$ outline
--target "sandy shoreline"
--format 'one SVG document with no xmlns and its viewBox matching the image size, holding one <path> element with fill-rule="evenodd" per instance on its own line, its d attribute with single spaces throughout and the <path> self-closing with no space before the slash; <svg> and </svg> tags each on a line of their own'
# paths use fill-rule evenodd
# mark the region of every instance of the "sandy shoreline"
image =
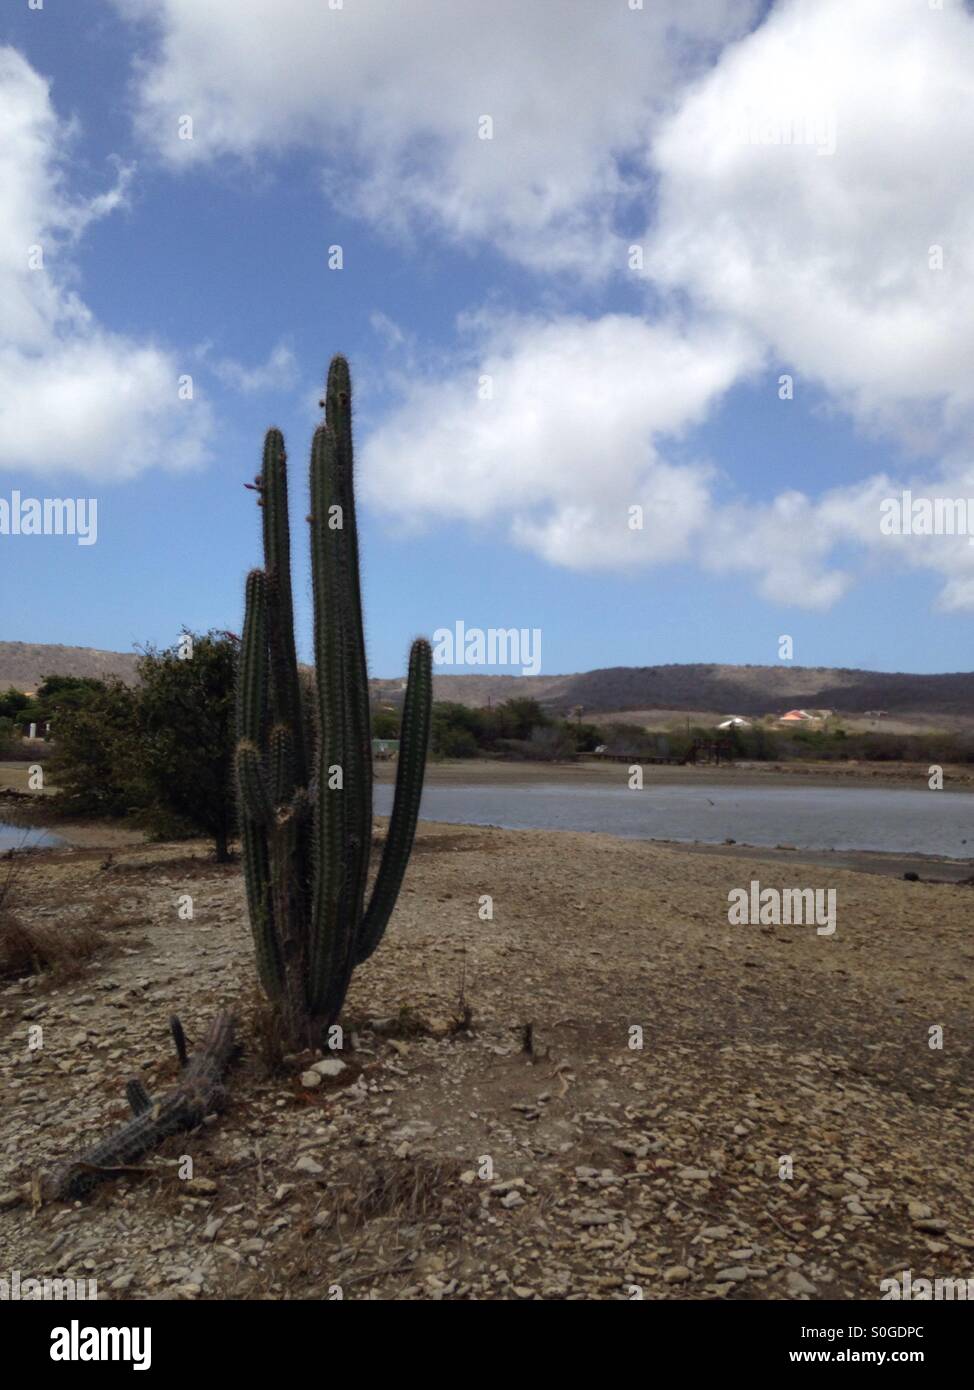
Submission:
<svg viewBox="0 0 974 1390">
<path fill-rule="evenodd" d="M 675 766 L 643 763 L 645 785 L 678 786 L 759 787 L 773 785 L 870 788 L 891 787 L 926 787 L 930 768 L 925 764 L 901 763 L 788 763 Z M 487 759 L 429 761 L 425 777 L 429 785 L 518 786 L 553 784 L 614 787 L 626 780 L 628 764 L 587 760 L 565 763 L 506 761 Z M 974 793 L 974 765 L 944 765 L 944 791 Z M 28 763 L 0 760 L 0 794 L 7 790 L 26 791 Z M 392 760 L 375 763 L 375 781 L 386 784 L 395 782 L 396 764 Z"/>
<path fill-rule="evenodd" d="M 704 764 L 685 767 L 642 763 L 645 785 L 674 786 L 758 787 L 778 785 L 869 788 L 886 786 L 923 788 L 928 785 L 929 768 L 926 764 L 878 763 L 869 764 L 779 763 L 716 766 Z M 431 785 L 466 785 L 507 786 L 553 784 L 614 787 L 624 784 L 629 771 L 627 763 L 583 761 L 568 763 L 536 763 L 472 759 L 429 762 L 426 781 Z M 974 767 L 964 765 L 944 766 L 944 791 L 974 792 Z M 375 768 L 377 782 L 395 782 L 395 762 L 378 762 Z"/>
</svg>

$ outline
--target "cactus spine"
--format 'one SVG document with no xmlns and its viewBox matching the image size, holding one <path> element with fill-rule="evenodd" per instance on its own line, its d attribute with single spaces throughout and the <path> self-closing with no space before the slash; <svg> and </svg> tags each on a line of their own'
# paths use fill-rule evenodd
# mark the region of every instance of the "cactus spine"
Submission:
<svg viewBox="0 0 974 1390">
<path fill-rule="evenodd" d="M 302 690 L 296 658 L 291 585 L 286 455 L 281 431 L 268 430 L 257 488 L 262 509 L 264 566 L 248 574 L 238 690 L 238 740 L 236 761 L 246 893 L 260 980 L 267 995 L 281 1010 L 289 1036 L 298 1045 L 314 1045 L 341 1011 L 353 969 L 377 948 L 396 901 L 412 846 L 423 782 L 432 696 L 430 645 L 422 638 L 412 644 L 404 703 L 394 805 L 384 850 L 370 898 L 366 905 L 372 825 L 371 723 L 362 613 L 354 495 L 350 376 L 346 360 L 338 355 L 329 366 L 324 421 L 315 431 L 311 453 L 310 484 L 315 681 L 312 695 Z"/>
</svg>

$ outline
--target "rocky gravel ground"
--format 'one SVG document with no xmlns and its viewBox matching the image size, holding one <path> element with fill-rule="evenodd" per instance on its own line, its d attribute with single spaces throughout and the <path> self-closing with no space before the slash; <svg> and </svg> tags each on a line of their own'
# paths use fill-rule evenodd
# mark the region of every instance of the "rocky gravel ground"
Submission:
<svg viewBox="0 0 974 1390">
<path fill-rule="evenodd" d="M 801 864 L 726 857 L 592 835 L 423 825 L 394 922 L 379 952 L 354 977 L 339 1050 L 274 1061 L 256 989 L 239 866 L 216 867 L 201 844 L 82 848 L 31 856 L 19 879 L 17 912 L 26 923 L 92 924 L 107 943 L 74 980 L 31 978 L 0 985 L 0 1276 L 96 1278 L 102 1298 L 688 1299 L 879 1299 L 883 1277 L 974 1278 L 971 1145 L 971 888 L 910 882 Z M 32 1201 L 31 1180 L 127 1116 L 123 1085 L 134 1076 L 158 1095 L 177 1074 L 166 1019 L 179 1012 L 192 1048 L 216 1010 L 237 1009 L 246 1050 L 232 1075 L 230 1108 L 75 1205 Z M 803 926 L 728 926 L 727 893 L 757 877 L 763 885 L 835 887 L 838 930 L 830 937 Z"/>
</svg>

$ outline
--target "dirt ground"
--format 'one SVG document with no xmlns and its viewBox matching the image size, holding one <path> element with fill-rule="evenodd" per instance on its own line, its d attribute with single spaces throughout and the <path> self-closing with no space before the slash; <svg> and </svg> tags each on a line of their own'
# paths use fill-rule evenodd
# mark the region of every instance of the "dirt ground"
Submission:
<svg viewBox="0 0 974 1390">
<path fill-rule="evenodd" d="M 688 785 L 711 784 L 730 787 L 758 787 L 785 782 L 799 786 L 868 787 L 898 785 L 924 788 L 928 785 L 929 765 L 897 762 L 861 763 L 854 761 L 836 762 L 703 764 L 692 766 L 643 764 L 646 785 Z M 490 759 L 460 759 L 429 762 L 425 779 L 431 785 L 485 785 L 508 786 L 559 783 L 582 786 L 617 786 L 626 773 L 626 764 L 588 759 L 563 763 L 505 761 Z M 0 796 L 7 791 L 26 792 L 28 764 L 20 761 L 0 762 Z M 974 792 L 974 765 L 945 765 L 944 790 Z M 376 762 L 376 781 L 394 783 L 396 763 L 392 760 Z M 0 805 L 0 814 L 9 808 Z"/>
<path fill-rule="evenodd" d="M 798 786 L 874 788 L 878 785 L 928 787 L 929 765 L 897 762 L 850 762 L 743 762 L 717 765 L 703 763 L 685 766 L 645 763 L 643 769 L 646 786 L 710 784 L 731 787 L 759 787 L 774 783 L 793 783 Z M 539 763 L 478 759 L 431 761 L 426 778 L 431 785 L 529 785 L 543 782 L 587 786 L 617 786 L 626 773 L 626 763 L 589 760 L 561 763 Z M 974 765 L 944 765 L 944 791 L 974 791 Z M 395 763 L 377 763 L 377 781 L 395 781 Z"/>
<path fill-rule="evenodd" d="M 92 846 L 29 856 L 18 884 L 18 912 L 27 922 L 93 923 L 108 942 L 76 979 L 56 985 L 29 979 L 0 986 L 0 1249 L 21 1276 L 95 1278 L 107 1298 L 300 1298 L 483 1299 L 877 1299 L 884 1276 L 971 1278 L 974 1273 L 971 1158 L 971 887 L 905 881 L 755 853 L 735 857 L 591 835 L 424 825 L 386 941 L 352 982 L 336 1076 L 308 1077 L 309 1055 L 269 1071 L 255 1029 L 258 1005 L 239 866 L 216 867 L 203 844 Z M 166 1020 L 179 1012 L 192 1048 L 216 1010 L 237 1008 L 245 1051 L 232 1076 L 230 1109 L 79 1204 L 31 1205 L 25 1183 L 126 1117 L 124 1083 L 134 1076 L 159 1095 L 177 1073 Z M 755 878 L 763 885 L 836 888 L 837 932 L 824 937 L 811 926 L 729 926 L 727 892 Z M 44 1046 L 28 1048 L 28 1028 L 41 1025 Z"/>
</svg>

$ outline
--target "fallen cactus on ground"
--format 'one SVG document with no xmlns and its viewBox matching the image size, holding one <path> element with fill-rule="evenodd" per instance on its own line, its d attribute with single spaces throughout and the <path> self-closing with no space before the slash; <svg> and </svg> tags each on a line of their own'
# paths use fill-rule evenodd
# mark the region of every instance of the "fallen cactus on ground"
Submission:
<svg viewBox="0 0 974 1390">
<path fill-rule="evenodd" d="M 189 1057 L 181 1023 L 175 1015 L 169 1022 L 181 1069 L 176 1086 L 164 1096 L 154 1102 L 140 1079 L 129 1080 L 125 1090 L 133 1118 L 77 1157 L 67 1160 L 42 1186 L 42 1195 L 49 1200 L 66 1200 L 86 1197 L 98 1183 L 120 1175 L 153 1171 L 139 1166 L 139 1160 L 174 1134 L 196 1129 L 209 1115 L 222 1110 L 228 1100 L 224 1078 L 236 1054 L 235 1018 L 225 1011 L 213 1021 L 199 1050 Z"/>
<path fill-rule="evenodd" d="M 271 428 L 265 438 L 262 471 L 255 484 L 262 509 L 264 566 L 248 574 L 238 693 L 237 777 L 247 902 L 262 987 L 281 1015 L 286 1035 L 295 1046 L 318 1046 L 342 1008 L 353 970 L 379 945 L 397 898 L 413 842 L 424 776 L 432 697 L 431 648 L 423 638 L 412 643 L 402 716 L 395 798 L 385 845 L 370 899 L 366 902 L 372 831 L 372 764 L 370 708 L 362 616 L 354 494 L 350 375 L 345 358 L 334 357 L 327 378 L 324 422 L 314 431 L 310 472 L 310 524 L 314 610 L 314 687 L 303 687 L 296 658 L 291 583 L 286 455 L 282 432 Z"/>
</svg>

